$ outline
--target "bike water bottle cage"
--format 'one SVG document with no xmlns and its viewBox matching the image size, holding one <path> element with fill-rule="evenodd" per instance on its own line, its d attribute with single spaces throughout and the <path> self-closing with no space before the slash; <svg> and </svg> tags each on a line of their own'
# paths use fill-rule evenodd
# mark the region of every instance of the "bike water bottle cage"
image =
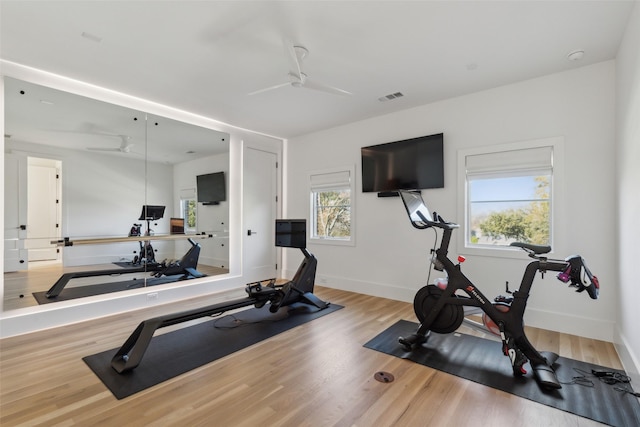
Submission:
<svg viewBox="0 0 640 427">
<path fill-rule="evenodd" d="M 513 242 L 509 245 L 512 246 L 521 248 L 528 253 L 530 257 L 534 257 L 538 255 L 549 253 L 551 251 L 551 247 L 547 245 L 537 245 L 520 242 Z"/>
<path fill-rule="evenodd" d="M 597 277 L 593 275 L 587 267 L 582 257 L 578 255 L 574 255 L 564 259 L 569 265 L 562 273 L 558 274 L 558 279 L 566 283 L 570 281 L 570 286 L 577 288 L 575 292 L 582 292 L 586 290 L 592 299 L 597 299 L 599 295 L 599 282 Z"/>
</svg>

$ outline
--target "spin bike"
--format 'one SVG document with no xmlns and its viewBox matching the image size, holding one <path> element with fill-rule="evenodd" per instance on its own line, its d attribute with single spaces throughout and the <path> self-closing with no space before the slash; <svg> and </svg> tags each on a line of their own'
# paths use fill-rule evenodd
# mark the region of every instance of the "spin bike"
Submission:
<svg viewBox="0 0 640 427">
<path fill-rule="evenodd" d="M 560 389 L 561 385 L 556 376 L 553 366 L 559 356 L 551 352 L 540 352 L 534 348 L 525 335 L 523 317 L 531 288 L 537 272 L 557 271 L 559 280 L 575 288 L 578 293 L 586 290 L 591 299 L 597 299 L 599 294 L 599 283 L 597 277 L 591 274 L 584 261 L 579 255 L 570 256 L 564 260 L 549 259 L 543 255 L 551 251 L 551 247 L 517 242 L 510 245 L 524 249 L 533 260 L 526 267 L 519 289 L 511 292 L 509 296 L 499 296 L 492 302 L 461 272 L 461 263 L 464 259 L 460 256 L 457 264 L 448 257 L 448 248 L 453 230 L 460 227 L 456 224 L 444 221 L 437 213 L 431 215 L 420 194 L 416 192 L 400 190 L 400 194 L 413 227 L 420 229 L 437 228 L 442 230 L 441 242 L 432 260 L 435 269 L 447 271 L 448 279 L 446 285 L 439 286 L 429 284 L 418 291 L 414 299 L 414 310 L 420 324 L 416 332 L 411 335 L 399 338 L 399 342 L 405 351 L 411 351 L 419 347 L 428 340 L 430 332 L 445 334 L 451 333 L 458 329 L 465 319 L 465 308 L 474 307 L 484 312 L 483 317 L 485 327 L 501 337 L 503 353 L 511 360 L 514 376 L 523 376 L 526 372 L 524 365 L 529 361 L 534 372 L 534 376 L 541 387 L 552 389 Z"/>
</svg>

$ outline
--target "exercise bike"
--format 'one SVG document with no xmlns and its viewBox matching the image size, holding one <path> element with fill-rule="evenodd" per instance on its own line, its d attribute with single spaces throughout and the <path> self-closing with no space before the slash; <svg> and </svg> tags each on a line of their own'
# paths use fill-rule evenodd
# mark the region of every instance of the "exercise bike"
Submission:
<svg viewBox="0 0 640 427">
<path fill-rule="evenodd" d="M 146 221 L 146 230 L 143 236 L 151 236 L 153 231 L 150 226 L 151 221 L 156 221 L 164 217 L 165 206 L 159 205 L 143 205 L 141 213 L 138 220 L 142 221 Z M 153 265 L 157 263 L 155 256 L 155 250 L 152 245 L 150 239 L 139 241 L 139 254 L 135 256 L 132 262 L 132 265 Z M 141 228 L 141 224 L 134 223 L 129 233 L 129 237 L 133 237 L 142 236 Z"/>
<path fill-rule="evenodd" d="M 420 324 L 416 332 L 406 337 L 400 337 L 399 342 L 405 351 L 410 352 L 427 342 L 430 332 L 448 334 L 458 329 L 465 319 L 465 308 L 483 312 L 484 324 L 489 331 L 497 334 L 501 337 L 503 353 L 510 358 L 514 377 L 526 374 L 524 366 L 529 361 L 539 386 L 550 389 L 560 389 L 561 385 L 556 376 L 553 366 L 559 356 L 551 352 L 538 352 L 525 335 L 523 317 L 531 288 L 537 272 L 557 271 L 558 279 L 576 288 L 577 293 L 586 290 L 591 299 L 597 299 L 599 294 L 598 278 L 591 273 L 579 255 L 570 256 L 564 260 L 548 259 L 545 255 L 551 251 L 551 247 L 517 242 L 510 245 L 524 250 L 533 260 L 526 267 L 519 289 L 511 292 L 509 296 L 500 296 L 491 302 L 461 271 L 462 256 L 457 263 L 448 258 L 448 249 L 452 233 L 459 225 L 444 221 L 435 211 L 432 217 L 419 192 L 401 190 L 400 194 L 413 227 L 420 229 L 436 228 L 442 230 L 441 242 L 432 260 L 435 269 L 447 271 L 448 281 L 439 286 L 429 284 L 418 291 L 414 299 L 414 310 Z"/>
</svg>

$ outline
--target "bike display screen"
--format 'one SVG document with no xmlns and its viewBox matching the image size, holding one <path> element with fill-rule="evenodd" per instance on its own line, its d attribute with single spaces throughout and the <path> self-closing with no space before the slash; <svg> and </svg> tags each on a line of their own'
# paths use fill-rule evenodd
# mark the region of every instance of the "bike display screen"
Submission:
<svg viewBox="0 0 640 427">
<path fill-rule="evenodd" d="M 413 225 L 422 228 L 430 226 L 425 220 L 429 222 L 433 222 L 433 218 L 420 193 L 407 191 L 399 191 L 409 217 L 409 218 Z"/>
</svg>

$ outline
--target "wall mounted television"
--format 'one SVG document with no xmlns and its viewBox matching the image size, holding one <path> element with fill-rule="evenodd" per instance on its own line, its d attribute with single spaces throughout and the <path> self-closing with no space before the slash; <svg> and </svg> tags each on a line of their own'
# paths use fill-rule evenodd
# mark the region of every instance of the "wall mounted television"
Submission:
<svg viewBox="0 0 640 427">
<path fill-rule="evenodd" d="M 362 192 L 392 193 L 401 190 L 444 188 L 444 180 L 443 133 L 431 135 L 365 147 L 361 147 L 362 167 Z"/>
<path fill-rule="evenodd" d="M 217 172 L 203 175 L 199 175 L 196 177 L 197 191 L 197 202 L 202 203 L 205 205 L 216 205 L 226 200 L 226 191 L 225 176 L 224 172 Z"/>
</svg>

